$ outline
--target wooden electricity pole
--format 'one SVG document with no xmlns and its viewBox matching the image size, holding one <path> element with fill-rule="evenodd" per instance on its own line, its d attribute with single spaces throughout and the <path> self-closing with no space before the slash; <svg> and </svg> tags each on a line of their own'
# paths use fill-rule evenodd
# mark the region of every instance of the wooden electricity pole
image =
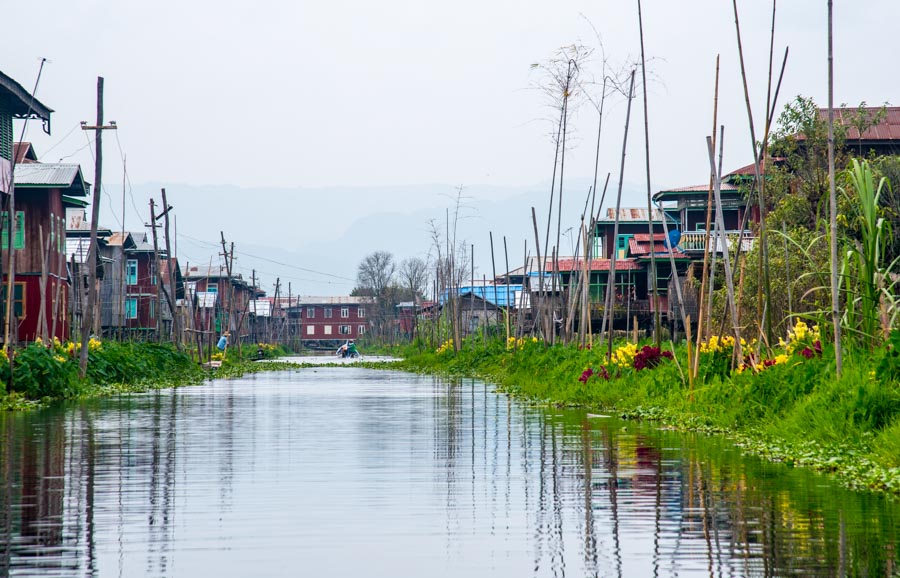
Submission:
<svg viewBox="0 0 900 578">
<path fill-rule="evenodd" d="M 97 231 L 100 209 L 100 201 L 102 189 L 102 131 L 107 130 L 114 130 L 118 128 L 113 121 L 108 125 L 103 125 L 103 94 L 104 80 L 102 76 L 97 78 L 97 124 L 92 126 L 83 122 L 81 126 L 82 130 L 95 130 L 95 164 L 94 187 L 92 203 L 92 215 L 89 246 L 87 261 L 84 265 L 88 270 L 88 292 L 86 305 L 83 305 L 81 335 L 80 366 L 79 374 L 82 378 L 86 375 L 88 359 L 88 344 L 91 330 L 94 323 L 94 310 L 96 299 L 95 291 L 96 279 L 96 266 L 98 250 L 97 241 Z"/>
<path fill-rule="evenodd" d="M 172 325 L 174 341 L 177 349 L 181 352 L 182 346 L 182 333 L 181 320 L 178 315 L 176 310 L 177 300 L 177 289 L 175 263 L 171 249 L 169 212 L 174 208 L 167 204 L 166 189 L 162 187 L 161 192 L 164 209 L 162 215 L 165 219 L 164 223 L 167 263 L 167 270 L 169 285 L 167 299 L 172 317 Z"/>
</svg>

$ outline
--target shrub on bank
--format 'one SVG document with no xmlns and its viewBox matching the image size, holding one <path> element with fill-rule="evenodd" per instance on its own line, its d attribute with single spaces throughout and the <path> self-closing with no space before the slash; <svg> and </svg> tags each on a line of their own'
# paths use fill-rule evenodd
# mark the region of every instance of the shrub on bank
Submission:
<svg viewBox="0 0 900 578">
<path fill-rule="evenodd" d="M 8 383 L 11 370 L 13 375 L 11 393 L 18 393 L 29 399 L 58 398 L 70 398 L 82 394 L 93 386 L 106 386 L 114 384 L 134 384 L 146 381 L 158 381 L 167 382 L 173 378 L 187 379 L 201 371 L 186 354 L 177 352 L 172 346 L 159 344 L 130 342 L 120 343 L 112 341 L 104 342 L 92 338 L 89 344 L 87 375 L 84 379 L 79 378 L 79 358 L 80 348 L 72 342 L 63 343 L 58 340 L 45 344 L 39 340 L 15 351 L 12 366 L 6 355 L 0 355 L 0 377 Z"/>
</svg>

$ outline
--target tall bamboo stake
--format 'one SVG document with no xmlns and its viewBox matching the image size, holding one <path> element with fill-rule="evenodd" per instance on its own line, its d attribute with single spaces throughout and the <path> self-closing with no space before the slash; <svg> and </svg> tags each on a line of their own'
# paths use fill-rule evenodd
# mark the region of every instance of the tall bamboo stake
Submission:
<svg viewBox="0 0 900 578">
<path fill-rule="evenodd" d="M 743 55 L 741 36 L 737 5 L 737 0 L 732 0 L 734 13 L 739 57 L 745 101 L 748 117 L 754 162 L 754 174 L 757 185 L 760 226 L 759 234 L 761 267 L 762 271 L 762 285 L 758 294 L 758 311 L 759 317 L 765 311 L 766 316 L 770 316 L 771 309 L 769 305 L 771 298 L 769 272 L 766 215 L 766 204 L 764 190 L 764 181 L 761 176 L 760 159 L 760 151 L 757 144 L 745 66 Z M 772 339 L 771 328 L 771 319 L 762 319 L 765 334 L 769 343 Z"/>
<path fill-rule="evenodd" d="M 632 70 L 631 75 L 625 125 L 623 139 L 622 154 L 616 204 L 613 240 L 617 239 L 621 201 L 627 145 L 627 141 L 633 95 L 634 90 L 635 70 Z M 608 335 L 608 359 L 612 358 L 613 333 L 612 329 L 615 317 L 610 315 L 610 310 L 613 304 L 613 297 L 615 293 L 615 273 L 616 255 L 614 252 L 610 258 L 606 300 L 603 321 L 601 328 L 601 335 L 606 329 L 606 323 L 609 318 L 610 328 Z"/>
<path fill-rule="evenodd" d="M 704 255 L 698 311 L 696 346 L 692 371 L 694 378 L 699 374 L 699 353 L 701 343 L 704 337 L 704 321 L 709 320 L 709 315 L 705 316 L 706 294 L 707 283 L 710 282 L 710 250 L 711 226 L 713 202 L 713 189 L 714 185 L 712 175 L 709 183 L 703 247 Z M 720 72 L 720 55 L 717 55 L 714 91 L 713 122 L 712 131 L 712 144 L 714 150 L 716 146 L 718 101 L 719 78 Z"/>
<path fill-rule="evenodd" d="M 829 198 L 830 206 L 830 216 L 829 220 L 830 230 L 831 278 L 831 294 L 832 318 L 834 329 L 834 340 L 836 367 L 836 374 L 839 379 L 842 374 L 842 354 L 838 276 L 837 209 L 834 157 L 834 114 L 833 91 L 834 80 L 833 69 L 833 0 L 828 0 L 828 145 Z"/>
<path fill-rule="evenodd" d="M 712 146 L 712 137 L 707 137 L 708 152 L 710 163 L 711 173 L 714 177 L 714 192 L 716 212 L 716 226 L 718 242 L 722 242 L 723 258 L 726 280 L 726 286 L 731 314 L 735 339 L 734 350 L 736 359 L 742 359 L 740 336 L 740 329 L 738 325 L 732 272 L 729 255 L 729 251 L 724 231 L 724 218 L 721 205 L 721 197 L 720 193 L 721 181 L 720 170 L 716 167 L 714 150 Z M 724 135 L 720 141 L 720 148 L 723 144 Z"/>
<path fill-rule="evenodd" d="M 509 267 L 508 252 L 506 236 L 504 236 L 503 241 L 505 262 L 506 274 L 506 288 L 507 302 L 505 323 L 506 335 L 506 343 L 509 344 L 510 332 L 510 303 L 511 305 L 509 289 Z M 522 291 L 524 294 L 525 286 L 525 281 L 527 278 L 527 260 L 526 262 L 526 266 L 523 270 L 523 287 Z"/>
<path fill-rule="evenodd" d="M 650 261 L 651 289 L 653 302 L 655 339 L 656 347 L 660 347 L 661 332 L 657 272 L 657 267 L 654 246 L 654 223 L 652 205 L 652 196 L 650 175 L 649 128 L 647 98 L 647 84 L 643 33 L 641 4 L 640 0 L 637 1 L 641 52 L 641 61 L 643 92 L 645 143 L 648 220 L 648 226 L 650 238 Z M 663 210 L 663 228 L 665 233 L 666 227 L 665 214 Z M 673 272 L 677 275 L 673 264 Z"/>
</svg>

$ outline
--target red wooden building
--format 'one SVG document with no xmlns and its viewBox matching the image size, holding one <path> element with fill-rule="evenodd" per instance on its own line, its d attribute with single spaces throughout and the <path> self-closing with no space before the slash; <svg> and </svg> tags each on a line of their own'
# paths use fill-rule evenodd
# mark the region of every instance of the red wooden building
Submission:
<svg viewBox="0 0 900 578">
<path fill-rule="evenodd" d="M 66 257 L 65 207 L 87 195 L 88 185 L 84 179 L 79 165 L 50 163 L 27 162 L 15 166 L 16 204 L 16 230 L 13 246 L 16 251 L 16 274 L 14 294 L 14 313 L 18 320 L 18 341 L 32 341 L 45 331 L 48 338 L 68 339 L 69 320 L 67 302 L 69 291 Z M 8 249 L 8 236 L 4 230 L 1 242 L 4 251 Z M 46 276 L 42 273 L 46 264 Z"/>
<path fill-rule="evenodd" d="M 301 338 L 303 345 L 313 348 L 320 347 L 329 347 L 345 341 L 358 339 L 366 334 L 368 327 L 368 312 L 372 311 L 373 301 L 368 297 L 341 296 L 319 297 L 300 296 L 291 309 L 299 312 Z"/>
</svg>

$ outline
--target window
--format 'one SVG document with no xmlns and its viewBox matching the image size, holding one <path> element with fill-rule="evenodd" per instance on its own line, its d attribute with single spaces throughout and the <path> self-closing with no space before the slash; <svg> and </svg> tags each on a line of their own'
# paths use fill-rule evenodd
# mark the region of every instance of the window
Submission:
<svg viewBox="0 0 900 578">
<path fill-rule="evenodd" d="M 357 334 L 360 335 L 366 334 L 365 333 L 366 325 L 359 325 L 357 330 Z"/>
<path fill-rule="evenodd" d="M 332 318 L 332 308 L 330 307 L 325 307 L 324 310 L 324 318 Z"/>
<path fill-rule="evenodd" d="M 23 317 L 25 310 L 25 283 L 15 283 L 14 288 L 13 313 L 15 317 L 19 318 Z M 7 286 L 4 282 L 0 291 L 0 306 L 4 312 L 5 311 L 7 290 Z"/>
<path fill-rule="evenodd" d="M 218 284 L 208 283 L 207 284 L 207 292 L 212 293 L 218 293 Z"/>
<path fill-rule="evenodd" d="M 347 307 L 342 307 L 341 310 L 341 318 L 349 318 L 349 308 Z"/>
<path fill-rule="evenodd" d="M 365 317 L 365 310 L 363 307 L 359 307 L 358 310 L 358 317 L 361 318 Z"/>
<path fill-rule="evenodd" d="M 308 325 L 307 328 L 307 335 L 311 336 L 315 334 L 315 326 L 311 325 Z"/>
<path fill-rule="evenodd" d="M 156 302 L 152 300 L 149 303 L 149 315 L 151 319 L 155 319 L 156 315 Z"/>
<path fill-rule="evenodd" d="M 137 319 L 137 298 L 128 298 L 125 302 L 125 313 L 126 319 Z"/>
<path fill-rule="evenodd" d="M 351 326 L 349 325 L 340 325 L 339 328 L 339 334 L 344 335 L 350 335 L 351 333 Z"/>
<path fill-rule="evenodd" d="M 616 250 L 616 259 L 623 259 L 627 257 L 628 253 L 629 241 L 632 237 L 632 235 L 620 234 L 617 239 Z"/>
<path fill-rule="evenodd" d="M 313 307 L 307 307 L 306 310 L 306 318 L 311 319 L 315 318 L 315 308 Z"/>
<path fill-rule="evenodd" d="M 131 259 L 126 261 L 126 285 L 137 285 L 138 269 L 138 264 L 137 260 Z"/>
<path fill-rule="evenodd" d="M 14 249 L 25 249 L 25 230 L 24 211 L 16 211 L 15 236 Z M 3 220 L 2 225 L 3 230 L 2 235 L 2 249 L 8 249 L 9 243 L 8 244 L 9 234 L 8 212 L 5 211 L 0 213 L 0 217 Z"/>
<path fill-rule="evenodd" d="M 332 326 L 328 325 L 325 325 L 324 328 L 324 334 L 327 335 L 331 335 L 332 333 Z"/>
</svg>

